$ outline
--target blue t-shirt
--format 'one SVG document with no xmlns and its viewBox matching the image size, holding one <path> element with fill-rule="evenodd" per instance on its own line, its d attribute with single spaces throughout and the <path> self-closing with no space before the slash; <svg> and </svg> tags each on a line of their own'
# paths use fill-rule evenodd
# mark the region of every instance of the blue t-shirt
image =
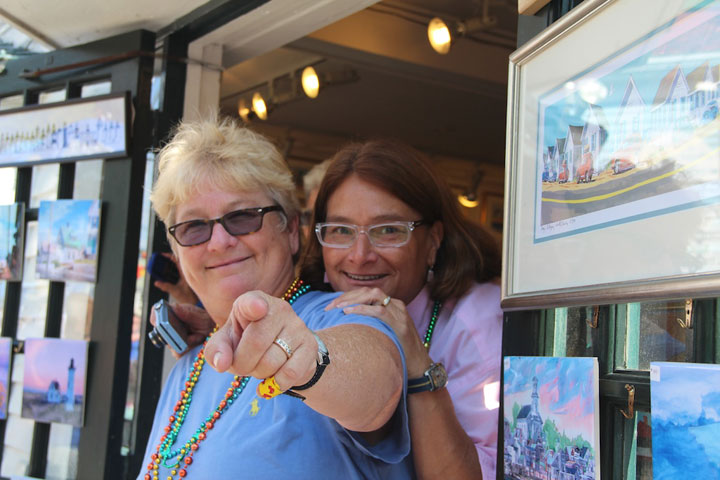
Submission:
<svg viewBox="0 0 720 480">
<path fill-rule="evenodd" d="M 334 479 L 414 478 L 405 392 L 392 419 L 393 430 L 383 441 L 373 445 L 366 443 L 359 434 L 345 429 L 334 420 L 316 412 L 299 399 L 283 394 L 267 401 L 258 397 L 255 390 L 260 381 L 252 377 L 242 393 L 217 421 L 192 458 L 192 463 L 187 469 L 188 478 L 205 479 L 257 478 Z M 308 292 L 293 303 L 293 309 L 313 331 L 341 324 L 362 324 L 378 329 L 392 339 L 405 360 L 399 343 L 391 328 L 378 319 L 356 315 L 345 315 L 340 308 L 325 312 L 324 308 L 338 293 Z M 219 373 L 206 363 L 193 393 L 192 402 L 173 449 L 181 447 L 216 408 L 234 377 L 227 373 Z M 151 454 L 155 452 L 200 346 L 183 356 L 172 369 L 159 400 L 139 480 L 146 474 Z M 161 466 L 158 477 L 164 480 L 169 474 L 169 469 Z"/>
</svg>

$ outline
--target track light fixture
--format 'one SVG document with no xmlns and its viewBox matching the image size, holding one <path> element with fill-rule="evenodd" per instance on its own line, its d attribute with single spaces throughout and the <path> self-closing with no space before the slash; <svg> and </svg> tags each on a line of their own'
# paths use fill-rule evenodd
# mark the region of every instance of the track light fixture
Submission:
<svg viewBox="0 0 720 480">
<path fill-rule="evenodd" d="M 311 98 L 315 98 L 318 96 L 320 88 L 320 80 L 316 71 L 312 66 L 306 66 L 302 73 L 301 80 L 302 88 L 304 92 L 307 96 Z"/>
<path fill-rule="evenodd" d="M 248 123 L 256 117 L 262 120 L 266 120 L 271 110 L 278 106 L 297 100 L 306 96 L 310 98 L 318 98 L 320 89 L 332 85 L 337 85 L 349 83 L 358 80 L 359 76 L 355 70 L 347 68 L 319 73 L 314 66 L 308 66 L 301 70 L 296 70 L 284 75 L 278 76 L 267 82 L 256 86 L 234 95 L 240 96 L 237 106 L 237 112 L 244 122 Z M 252 97 L 248 97 L 252 91 Z"/>
<path fill-rule="evenodd" d="M 477 197 L 477 191 L 480 184 L 484 176 L 484 171 L 479 169 L 474 172 L 472 177 L 470 186 L 466 191 L 458 196 L 458 202 L 463 206 L 467 208 L 474 208 L 478 206 L 480 202 Z"/>
<path fill-rule="evenodd" d="M 469 208 L 474 208 L 479 205 L 479 201 L 476 194 L 473 192 L 458 195 L 458 200 L 460 204 L 464 207 Z"/>
<path fill-rule="evenodd" d="M 242 97 L 238 103 L 238 114 L 245 123 L 249 123 L 251 116 L 253 113 L 252 109 L 248 106 L 246 100 Z"/>
<path fill-rule="evenodd" d="M 427 32 L 429 43 L 436 52 L 443 55 L 449 52 L 452 44 L 456 39 L 489 28 L 497 24 L 497 18 L 489 15 L 488 11 L 489 7 L 488 0 L 483 0 L 483 9 L 482 16 L 470 18 L 464 21 L 447 21 L 439 17 L 432 18 L 428 24 Z"/>
<path fill-rule="evenodd" d="M 254 92 L 252 99 L 252 106 L 253 110 L 258 117 L 262 120 L 267 120 L 268 116 L 268 109 L 267 104 L 264 99 L 260 92 Z"/>
</svg>

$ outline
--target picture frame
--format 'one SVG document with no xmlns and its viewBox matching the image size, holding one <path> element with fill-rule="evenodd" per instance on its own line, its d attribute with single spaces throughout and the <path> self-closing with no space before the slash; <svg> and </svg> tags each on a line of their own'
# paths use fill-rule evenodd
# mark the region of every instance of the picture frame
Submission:
<svg viewBox="0 0 720 480">
<path fill-rule="evenodd" d="M 130 103 L 129 92 L 91 97 L 11 109 L 0 112 L 0 167 L 21 166 L 55 162 L 67 162 L 87 159 L 127 157 L 130 127 Z"/>
<path fill-rule="evenodd" d="M 720 296 L 720 255 L 715 247 L 720 237 L 720 118 L 718 114 L 720 66 L 720 0 L 667 0 L 659 10 L 653 0 L 587 0 L 511 55 L 509 70 L 502 307 L 511 310 Z"/>
</svg>

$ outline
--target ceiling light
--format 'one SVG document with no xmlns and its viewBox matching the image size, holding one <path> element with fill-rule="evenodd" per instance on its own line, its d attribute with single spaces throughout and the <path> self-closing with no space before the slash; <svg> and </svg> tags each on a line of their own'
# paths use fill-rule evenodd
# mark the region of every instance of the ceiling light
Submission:
<svg viewBox="0 0 720 480">
<path fill-rule="evenodd" d="M 311 98 L 315 98 L 319 95 L 320 82 L 319 78 L 315 70 L 312 66 L 308 66 L 303 70 L 301 80 L 303 90 L 306 95 Z"/>
<path fill-rule="evenodd" d="M 429 41 L 433 49 L 440 54 L 446 54 L 449 52 L 452 41 L 452 37 L 449 26 L 439 17 L 435 17 L 429 22 L 427 32 Z"/>
<path fill-rule="evenodd" d="M 268 110 L 267 105 L 261 94 L 259 92 L 255 92 L 252 98 L 252 108 L 256 115 L 262 120 L 266 120 L 268 116 Z"/>
<path fill-rule="evenodd" d="M 474 193 L 470 193 L 468 194 L 464 194 L 458 195 L 458 200 L 461 205 L 468 208 L 474 208 L 479 205 L 479 201 Z"/>
<path fill-rule="evenodd" d="M 435 17 L 430 20 L 427 31 L 429 42 L 434 50 L 440 54 L 447 54 L 450 50 L 451 44 L 459 37 L 466 36 L 493 26 L 497 24 L 497 18 L 489 15 L 489 0 L 482 0 L 482 15 L 462 21 L 446 21 L 439 17 Z"/>
<path fill-rule="evenodd" d="M 244 98 L 239 101 L 238 106 L 238 113 L 239 115 L 245 123 L 249 123 L 250 119 L 250 116 L 252 112 L 251 108 L 248 106 L 246 101 Z"/>
</svg>

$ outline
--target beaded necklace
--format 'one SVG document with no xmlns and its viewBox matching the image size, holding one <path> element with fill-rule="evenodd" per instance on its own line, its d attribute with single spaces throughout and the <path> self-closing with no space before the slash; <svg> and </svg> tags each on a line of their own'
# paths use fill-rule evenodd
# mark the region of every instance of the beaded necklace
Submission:
<svg viewBox="0 0 720 480">
<path fill-rule="evenodd" d="M 179 433 L 192 402 L 192 393 L 198 381 L 205 363 L 204 350 L 208 340 L 217 329 L 216 327 L 206 339 L 196 358 L 185 382 L 185 388 L 181 391 L 180 398 L 174 407 L 164 434 L 160 439 L 160 443 L 152 456 L 143 480 L 158 480 L 159 469 L 161 465 L 171 470 L 167 480 L 172 480 L 176 474 L 182 478 L 187 477 L 187 468 L 193 463 L 193 455 L 199 448 L 201 442 L 206 439 L 208 432 L 243 391 L 251 378 L 235 375 L 223 398 L 215 409 L 203 422 L 189 439 L 179 448 L 173 449 Z M 311 288 L 300 279 L 296 277 L 281 298 L 292 304 Z"/>
<path fill-rule="evenodd" d="M 440 311 L 442 307 L 442 303 L 437 299 L 434 303 L 432 312 L 425 336 L 423 344 L 427 350 L 429 349 L 433 334 Z"/>
</svg>

